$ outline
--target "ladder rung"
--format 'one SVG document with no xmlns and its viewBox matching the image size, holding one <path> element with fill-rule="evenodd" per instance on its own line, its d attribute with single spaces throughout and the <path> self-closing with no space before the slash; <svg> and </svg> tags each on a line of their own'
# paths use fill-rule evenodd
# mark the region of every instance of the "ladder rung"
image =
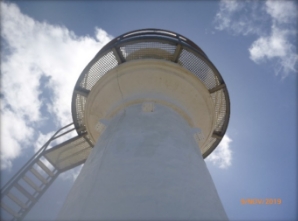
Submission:
<svg viewBox="0 0 298 221">
<path fill-rule="evenodd" d="M 9 207 L 5 204 L 2 202 L 1 203 L 1 207 L 9 213 L 16 218 L 19 218 L 19 215 Z"/>
<path fill-rule="evenodd" d="M 20 185 L 17 183 L 15 183 L 14 186 L 24 195 L 29 199 L 32 201 L 36 200 L 35 199 L 31 194 Z"/>
<path fill-rule="evenodd" d="M 32 168 L 30 170 L 39 180 L 45 184 L 47 184 L 47 181 L 36 169 Z"/>
<path fill-rule="evenodd" d="M 54 175 L 54 174 L 42 161 L 38 160 L 37 159 L 37 163 L 49 176 L 53 177 Z"/>
<path fill-rule="evenodd" d="M 41 190 L 41 188 L 36 185 L 30 178 L 25 175 L 24 175 L 23 179 L 34 189 L 38 192 L 42 191 Z"/>
<path fill-rule="evenodd" d="M 28 206 L 18 199 L 16 196 L 9 192 L 7 195 L 7 196 L 17 204 L 24 209 L 26 209 Z"/>
</svg>

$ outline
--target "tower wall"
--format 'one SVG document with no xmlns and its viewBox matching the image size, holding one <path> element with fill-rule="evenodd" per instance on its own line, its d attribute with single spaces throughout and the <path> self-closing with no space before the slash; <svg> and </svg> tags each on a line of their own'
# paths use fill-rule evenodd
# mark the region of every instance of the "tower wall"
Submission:
<svg viewBox="0 0 298 221">
<path fill-rule="evenodd" d="M 155 103 L 139 103 L 127 107 L 110 119 L 100 122 L 102 133 L 73 186 L 56 220 L 227 220 L 227 216 L 221 203 L 211 177 L 207 169 L 199 148 L 194 138 L 195 131 L 189 125 L 185 119 L 172 109 L 163 105 Z"/>
</svg>

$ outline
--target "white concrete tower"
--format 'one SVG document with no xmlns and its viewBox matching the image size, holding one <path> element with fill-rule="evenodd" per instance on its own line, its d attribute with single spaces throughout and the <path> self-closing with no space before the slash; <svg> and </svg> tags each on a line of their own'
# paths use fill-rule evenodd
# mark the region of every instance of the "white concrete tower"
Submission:
<svg viewBox="0 0 298 221">
<path fill-rule="evenodd" d="M 172 32 L 154 29 L 148 29 L 127 33 L 113 40 L 104 47 L 86 67 L 79 78 L 74 91 L 72 112 L 76 128 L 86 127 L 77 133 L 88 133 L 89 140 L 95 145 L 82 170 L 74 184 L 56 220 L 228 220 L 210 175 L 203 159 L 213 151 L 224 135 L 228 124 L 230 108 L 228 93 L 221 75 L 199 47 L 183 36 Z"/>
</svg>

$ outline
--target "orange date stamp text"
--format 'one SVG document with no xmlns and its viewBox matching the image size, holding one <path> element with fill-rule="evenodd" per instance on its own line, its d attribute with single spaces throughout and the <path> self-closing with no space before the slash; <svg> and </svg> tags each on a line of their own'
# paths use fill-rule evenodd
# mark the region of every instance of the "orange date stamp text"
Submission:
<svg viewBox="0 0 298 221">
<path fill-rule="evenodd" d="M 241 204 L 244 205 L 262 205 L 260 204 L 267 205 L 280 205 L 282 204 L 282 200 L 279 198 L 246 198 L 242 198 L 240 201 Z"/>
</svg>

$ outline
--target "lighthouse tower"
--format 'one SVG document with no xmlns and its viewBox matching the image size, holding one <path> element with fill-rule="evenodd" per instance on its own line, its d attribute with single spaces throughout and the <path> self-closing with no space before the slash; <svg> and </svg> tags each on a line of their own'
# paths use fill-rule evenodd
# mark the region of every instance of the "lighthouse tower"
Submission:
<svg viewBox="0 0 298 221">
<path fill-rule="evenodd" d="M 229 98 L 225 83 L 218 71 L 205 54 L 197 45 L 182 35 L 169 31 L 152 29 L 134 31 L 117 37 L 100 50 L 83 71 L 78 80 L 73 95 L 72 110 L 75 128 L 85 128 L 85 130 L 77 130 L 78 134 L 87 133 L 89 142 L 94 145 L 56 220 L 228 220 L 215 187 L 204 160 L 216 147 L 225 133 L 229 119 Z"/>
</svg>

